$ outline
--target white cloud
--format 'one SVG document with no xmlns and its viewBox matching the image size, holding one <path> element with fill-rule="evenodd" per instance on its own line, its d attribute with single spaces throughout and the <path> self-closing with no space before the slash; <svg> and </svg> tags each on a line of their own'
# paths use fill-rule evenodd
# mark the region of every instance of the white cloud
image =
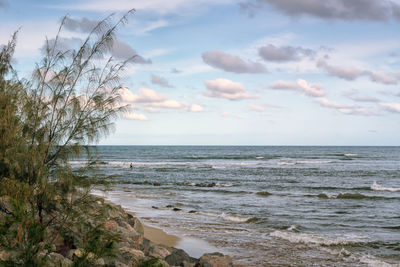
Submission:
<svg viewBox="0 0 400 267">
<path fill-rule="evenodd" d="M 52 5 L 51 7 L 62 9 L 91 11 L 100 12 L 114 12 L 127 11 L 134 8 L 139 11 L 155 12 L 161 14 L 175 14 L 183 11 L 184 10 L 193 10 L 201 8 L 206 6 L 220 4 L 224 4 L 229 3 L 234 1 L 230 0 L 172 0 L 168 1 L 168 5 L 164 0 L 115 0 L 111 1 L 107 0 L 87 0 L 80 3 L 71 4 L 67 5 Z"/>
<path fill-rule="evenodd" d="M 239 100 L 253 98 L 255 97 L 250 94 L 247 91 L 242 84 L 238 82 L 234 82 L 227 79 L 221 79 L 203 81 L 208 90 L 204 94 L 209 97 L 229 99 L 230 100 Z"/>
<path fill-rule="evenodd" d="M 352 90 L 350 91 L 343 94 L 343 95 L 354 101 L 359 102 L 372 102 L 376 103 L 381 101 L 377 98 L 372 96 L 360 95 L 357 90 Z"/>
<path fill-rule="evenodd" d="M 146 121 L 149 119 L 143 114 L 142 114 L 131 112 L 126 112 L 122 114 L 123 118 L 130 120 L 137 120 Z"/>
<path fill-rule="evenodd" d="M 269 85 L 270 88 L 280 90 L 290 90 L 303 92 L 305 94 L 309 96 L 316 97 L 324 96 L 325 94 L 324 90 L 322 89 L 322 85 L 318 84 L 312 84 L 302 79 L 298 79 L 296 82 L 284 81 L 278 81 Z"/>
<path fill-rule="evenodd" d="M 385 73 L 376 71 L 364 70 L 349 66 L 337 66 L 329 65 L 325 60 L 319 60 L 316 66 L 326 71 L 329 75 L 351 81 L 363 76 L 369 77 L 371 81 L 378 83 L 389 85 L 393 85 L 397 83 L 400 78 L 400 72 L 389 72 Z"/>
<path fill-rule="evenodd" d="M 204 109 L 201 105 L 197 104 L 191 104 L 190 107 L 190 111 L 193 112 L 200 112 L 204 111 Z"/>
<path fill-rule="evenodd" d="M 144 110 L 151 113 L 158 113 L 161 112 L 157 109 L 150 107 L 145 107 Z"/>
<path fill-rule="evenodd" d="M 317 98 L 316 101 L 317 102 L 323 107 L 330 108 L 335 110 L 343 114 L 350 115 L 375 116 L 380 114 L 375 109 L 363 107 L 355 105 L 342 104 L 334 102 L 331 101 L 323 97 L 319 98 Z"/>
<path fill-rule="evenodd" d="M 188 111 L 193 112 L 201 112 L 202 107 L 198 104 L 190 104 L 172 99 L 167 98 L 165 95 L 158 93 L 152 89 L 144 88 L 139 89 L 137 94 L 133 93 L 127 88 L 122 88 L 118 91 L 120 92 L 122 102 L 126 103 L 130 103 L 135 105 L 139 105 L 145 108 L 152 108 L 146 111 L 153 112 L 158 112 L 153 108 L 176 109 L 186 113 Z"/>
<path fill-rule="evenodd" d="M 382 102 L 378 104 L 386 110 L 391 112 L 400 113 L 400 103 L 392 103 Z"/>
<path fill-rule="evenodd" d="M 264 106 L 252 103 L 253 104 L 249 104 L 248 107 L 250 110 L 262 113 L 265 112 L 265 108 Z"/>
<path fill-rule="evenodd" d="M 334 66 L 330 65 L 325 61 L 320 59 L 317 63 L 317 67 L 318 67 L 325 70 L 329 75 L 348 80 L 354 80 L 363 74 L 363 71 L 360 70 L 356 68 L 347 66 Z"/>
<path fill-rule="evenodd" d="M 371 71 L 366 71 L 366 75 L 368 75 L 372 81 L 379 83 L 386 84 L 397 84 L 397 83 L 400 78 L 400 72 L 394 73 L 387 73 Z"/>
<path fill-rule="evenodd" d="M 168 21 L 164 20 L 156 20 L 158 21 L 153 21 L 151 22 L 147 25 L 141 28 L 139 28 L 139 33 L 144 34 L 145 34 L 152 31 L 160 28 L 167 27 L 169 25 Z"/>
</svg>

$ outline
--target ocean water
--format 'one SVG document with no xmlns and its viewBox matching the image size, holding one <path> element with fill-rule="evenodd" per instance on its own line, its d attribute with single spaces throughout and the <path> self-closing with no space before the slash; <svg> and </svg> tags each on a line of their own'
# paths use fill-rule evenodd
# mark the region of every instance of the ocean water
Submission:
<svg viewBox="0 0 400 267">
<path fill-rule="evenodd" d="M 251 266 L 400 266 L 400 147 L 326 147 L 194 146 L 101 146 L 96 148 L 99 161 L 97 172 L 101 175 L 107 175 L 112 183 L 111 191 L 106 194 L 108 198 L 135 212 L 144 222 L 178 235 L 207 241 L 210 246 L 201 248 L 206 250 L 217 250 L 232 256 L 235 263 Z M 81 166 L 81 158 L 70 162 L 76 167 Z M 175 212 L 172 207 L 181 209 Z"/>
</svg>

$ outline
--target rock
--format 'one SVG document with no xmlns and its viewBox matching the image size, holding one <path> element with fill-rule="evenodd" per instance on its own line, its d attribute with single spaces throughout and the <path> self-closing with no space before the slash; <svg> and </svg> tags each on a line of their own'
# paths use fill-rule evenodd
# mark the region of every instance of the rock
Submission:
<svg viewBox="0 0 400 267">
<path fill-rule="evenodd" d="M 194 262 L 194 259 L 189 256 L 184 250 L 180 249 L 174 249 L 171 254 L 166 257 L 165 256 L 165 260 L 169 265 L 174 266 L 182 266 L 186 261 L 186 263 L 190 263 Z"/>
<path fill-rule="evenodd" d="M 10 253 L 6 251 L 2 250 L 1 252 L 0 250 L 0 261 L 6 261 L 11 259 L 11 253 Z"/>
<path fill-rule="evenodd" d="M 126 222 L 122 222 L 123 227 L 128 230 L 131 231 L 135 231 L 133 227 L 128 223 Z"/>
<path fill-rule="evenodd" d="M 158 207 L 154 206 L 151 207 L 154 209 L 160 209 Z"/>
<path fill-rule="evenodd" d="M 138 218 L 134 218 L 133 221 L 134 221 L 134 225 L 133 227 L 136 232 L 139 233 L 143 235 L 144 233 L 144 228 L 142 223 L 141 222 Z"/>
<path fill-rule="evenodd" d="M 99 259 L 95 260 L 94 264 L 97 266 L 105 266 L 106 264 L 105 265 L 105 260 L 102 258 L 97 258 Z"/>
<path fill-rule="evenodd" d="M 131 267 L 119 261 L 115 261 L 113 265 L 111 266 L 120 267 Z"/>
<path fill-rule="evenodd" d="M 197 213 L 197 211 L 195 210 L 191 210 L 187 213 Z"/>
<path fill-rule="evenodd" d="M 140 266 L 146 266 L 163 267 L 171 267 L 168 263 L 161 259 L 157 258 L 145 258 L 147 259 L 142 260 Z"/>
<path fill-rule="evenodd" d="M 173 208 L 173 211 L 181 211 L 183 209 L 177 208 Z"/>
<path fill-rule="evenodd" d="M 72 266 L 72 262 L 70 259 L 66 258 L 63 255 L 53 252 L 48 255 L 49 259 L 48 263 L 47 263 L 49 267 L 52 266 L 56 267 L 57 266 L 67 267 Z"/>
<path fill-rule="evenodd" d="M 204 267 L 233 267 L 233 265 L 232 261 L 230 257 L 221 253 L 215 252 L 217 253 L 212 253 L 204 254 L 201 258 L 200 256 L 199 263 L 195 266 Z"/>
<path fill-rule="evenodd" d="M 122 247 L 124 248 L 120 248 L 119 251 L 120 252 L 122 257 L 125 261 L 130 263 L 133 266 L 139 265 L 138 264 L 142 258 L 146 257 L 145 256 L 143 252 L 139 250 L 127 247 Z"/>
<path fill-rule="evenodd" d="M 105 228 L 106 228 L 110 230 L 115 230 L 119 227 L 118 226 L 117 222 L 113 220 L 108 220 L 110 221 L 106 221 L 104 224 Z"/>
<path fill-rule="evenodd" d="M 167 205 L 166 208 L 173 208 L 175 206 L 171 205 Z"/>
<path fill-rule="evenodd" d="M 83 249 L 71 249 L 68 253 L 68 254 L 67 258 L 71 260 L 73 260 L 77 258 L 81 258 L 82 257 L 84 253 Z"/>
<path fill-rule="evenodd" d="M 151 252 L 149 252 L 149 256 L 163 259 L 171 254 L 171 251 L 164 247 L 156 245 L 154 245 L 151 250 Z"/>
</svg>

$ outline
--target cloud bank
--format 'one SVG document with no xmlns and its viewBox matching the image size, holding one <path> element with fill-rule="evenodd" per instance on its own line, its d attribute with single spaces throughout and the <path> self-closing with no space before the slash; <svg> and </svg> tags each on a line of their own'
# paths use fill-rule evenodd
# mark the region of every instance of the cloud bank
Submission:
<svg viewBox="0 0 400 267">
<path fill-rule="evenodd" d="M 285 15 L 294 18 L 305 16 L 313 17 L 326 20 L 333 20 L 356 21 L 356 20 L 377 22 L 388 21 L 392 19 L 400 20 L 400 5 L 394 1 L 390 0 L 307 0 L 251 0 L 240 4 L 241 9 L 250 15 L 254 15 L 260 10 L 266 7 L 271 7 Z"/>
<path fill-rule="evenodd" d="M 400 77 L 400 72 L 391 72 L 385 73 L 376 71 L 364 70 L 349 66 L 336 66 L 328 64 L 325 60 L 319 60 L 317 63 L 317 67 L 321 69 L 326 71 L 329 75 L 350 81 L 352 81 L 358 78 L 363 76 L 367 77 L 372 81 L 378 83 L 389 85 L 393 85 L 397 84 Z"/>
</svg>

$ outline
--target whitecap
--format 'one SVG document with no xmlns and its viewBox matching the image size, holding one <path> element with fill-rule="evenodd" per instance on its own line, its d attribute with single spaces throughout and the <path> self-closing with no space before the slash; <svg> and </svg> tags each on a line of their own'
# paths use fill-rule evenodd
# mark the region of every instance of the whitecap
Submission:
<svg viewBox="0 0 400 267">
<path fill-rule="evenodd" d="M 359 156 L 358 155 L 358 154 L 349 153 L 345 153 L 344 156 L 349 157 Z"/>
<path fill-rule="evenodd" d="M 376 183 L 376 182 L 375 180 L 371 186 L 371 189 L 377 191 L 387 191 L 396 192 L 400 192 L 400 188 L 394 188 L 388 187 L 384 187 Z"/>
<path fill-rule="evenodd" d="M 270 232 L 270 236 L 276 237 L 287 240 L 292 243 L 299 243 L 313 245 L 329 246 L 353 244 L 363 242 L 365 241 L 365 238 L 355 235 L 350 235 L 335 237 L 320 236 L 311 234 L 300 233 L 286 232 L 277 230 L 271 233 Z"/>
<path fill-rule="evenodd" d="M 279 165 L 288 165 L 305 164 L 327 164 L 333 162 L 331 161 L 282 161 L 277 163 Z"/>
<path fill-rule="evenodd" d="M 216 217 L 224 219 L 224 220 L 239 223 L 244 223 L 251 219 L 251 218 L 237 216 L 237 215 L 226 214 L 224 213 L 220 214 L 205 212 L 199 212 L 199 214 L 200 214 L 212 217 Z"/>
<path fill-rule="evenodd" d="M 391 264 L 383 261 L 373 256 L 369 255 L 364 255 L 360 257 L 359 260 L 361 263 L 365 263 L 369 266 L 374 267 L 399 267 L 400 265 L 400 264 Z"/>
<path fill-rule="evenodd" d="M 212 166 L 212 169 L 226 169 L 226 167 L 224 166 Z"/>
<path fill-rule="evenodd" d="M 281 165 L 294 165 L 297 163 L 295 162 L 290 162 L 282 161 L 284 162 L 279 162 L 276 164 Z"/>
<path fill-rule="evenodd" d="M 230 183 L 226 184 L 216 183 L 216 185 L 214 186 L 219 187 L 231 187 L 234 185 Z"/>
</svg>

